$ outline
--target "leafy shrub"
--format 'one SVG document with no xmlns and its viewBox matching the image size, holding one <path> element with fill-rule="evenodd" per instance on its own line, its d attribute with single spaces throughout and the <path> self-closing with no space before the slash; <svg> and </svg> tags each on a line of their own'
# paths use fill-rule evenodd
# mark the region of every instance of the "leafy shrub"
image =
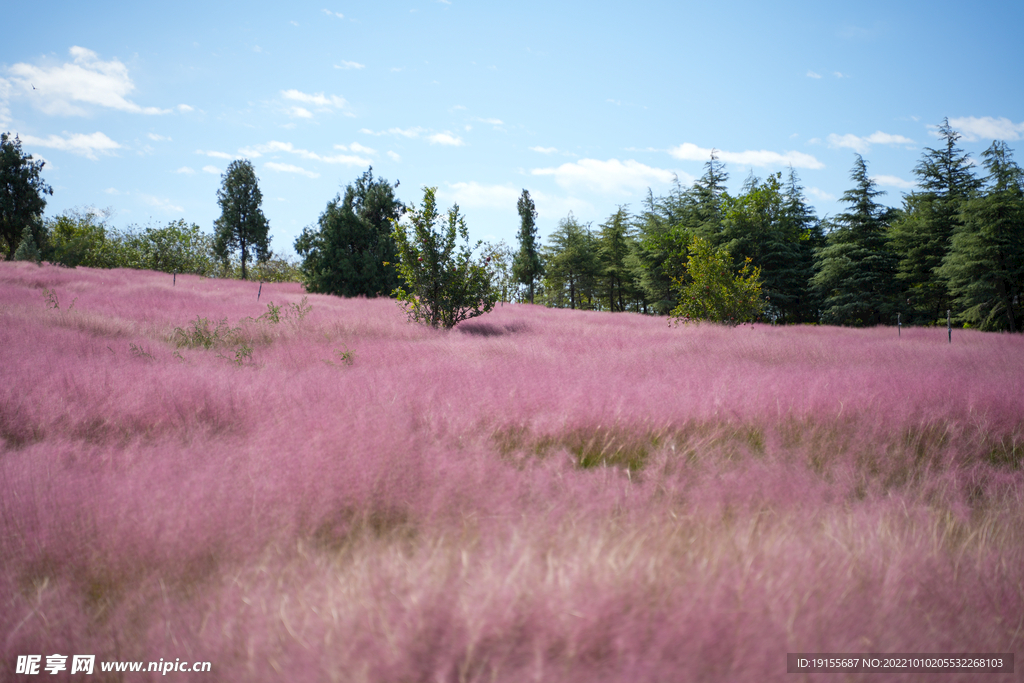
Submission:
<svg viewBox="0 0 1024 683">
<path fill-rule="evenodd" d="M 689 245 L 689 259 L 686 266 L 687 277 L 674 279 L 679 293 L 679 303 L 670 314 L 676 322 L 703 321 L 733 324 L 753 321 L 759 318 L 763 310 L 764 303 L 761 291 L 760 269 L 751 265 L 751 259 L 747 258 L 741 270 L 734 275 L 731 271 L 731 260 L 727 251 L 717 250 L 705 239 L 697 237 Z"/>
<path fill-rule="evenodd" d="M 395 221 L 393 235 L 398 247 L 399 259 L 398 272 L 405 285 L 394 292 L 410 319 L 438 328 L 450 329 L 464 320 L 479 316 L 493 309 L 498 296 L 491 284 L 491 276 L 487 268 L 490 260 L 487 256 L 479 262 L 473 258 L 465 222 L 456 204 L 443 217 L 437 212 L 435 196 L 436 188 L 425 188 L 422 209 L 409 212 L 411 237 L 406 227 Z M 461 237 L 463 245 L 456 247 L 457 237 Z"/>
</svg>

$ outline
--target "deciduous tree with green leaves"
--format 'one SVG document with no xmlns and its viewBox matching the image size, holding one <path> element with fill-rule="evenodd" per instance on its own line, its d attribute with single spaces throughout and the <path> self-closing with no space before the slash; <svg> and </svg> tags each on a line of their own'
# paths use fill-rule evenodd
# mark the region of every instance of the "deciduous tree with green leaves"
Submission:
<svg viewBox="0 0 1024 683">
<path fill-rule="evenodd" d="M 232 253 L 239 252 L 242 278 L 248 279 L 247 263 L 254 259 L 263 263 L 270 258 L 269 224 L 261 209 L 262 197 L 253 165 L 249 160 L 241 159 L 231 162 L 222 177 L 222 185 L 217 194 L 222 213 L 215 223 L 215 233 L 214 252 L 226 266 Z"/>
<path fill-rule="evenodd" d="M 3 253 L 12 257 L 22 240 L 26 225 L 30 228 L 34 244 L 40 249 L 44 238 L 41 218 L 46 205 L 45 194 L 52 194 L 52 189 L 42 181 L 40 174 L 46 162 L 34 161 L 32 155 L 23 154 L 20 138 L 15 136 L 12 140 L 7 132 L 0 135 L 0 237 L 3 241 Z"/>
<path fill-rule="evenodd" d="M 679 303 L 670 314 L 676 322 L 704 321 L 728 324 L 737 324 L 755 321 L 763 314 L 764 302 L 761 290 L 760 269 L 752 265 L 750 257 L 746 259 L 739 271 L 735 271 L 730 253 L 723 249 L 717 249 L 706 239 L 697 236 L 690 244 L 686 278 L 677 278 L 676 283 L 679 294 Z"/>
<path fill-rule="evenodd" d="M 487 256 L 480 260 L 474 258 L 464 218 L 459 215 L 459 206 L 455 205 L 443 216 L 438 212 L 436 204 L 436 188 L 425 187 L 421 207 L 408 212 L 408 226 L 392 219 L 393 238 L 397 246 L 399 278 L 405 283 L 393 292 L 411 320 L 424 323 L 436 328 L 450 329 L 465 320 L 482 315 L 492 310 L 499 296 L 491 284 Z"/>
</svg>

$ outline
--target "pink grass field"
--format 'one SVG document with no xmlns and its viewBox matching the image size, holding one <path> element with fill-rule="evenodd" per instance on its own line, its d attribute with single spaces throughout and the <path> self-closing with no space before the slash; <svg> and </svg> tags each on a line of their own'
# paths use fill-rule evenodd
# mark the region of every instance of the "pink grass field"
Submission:
<svg viewBox="0 0 1024 683">
<path fill-rule="evenodd" d="M 311 313 L 300 319 L 301 286 L 253 283 L 121 270 L 68 269 L 4 262 L 0 275 L 0 680 L 412 681 L 1010 681 L 1020 674 L 786 674 L 786 653 L 1018 653 L 1024 631 L 1024 336 L 957 331 L 948 345 L 945 329 L 789 327 L 671 327 L 661 318 L 504 305 L 447 333 L 409 324 L 394 301 L 308 296 Z M 17 656 L 96 654 L 96 675 L 15 675 Z M 211 661 L 211 673 L 99 673 L 99 661 Z M 234 328 L 210 349 L 176 347 L 176 332 L 201 316 Z M 278 324 L 261 318 L 270 301 L 282 307 Z"/>
</svg>

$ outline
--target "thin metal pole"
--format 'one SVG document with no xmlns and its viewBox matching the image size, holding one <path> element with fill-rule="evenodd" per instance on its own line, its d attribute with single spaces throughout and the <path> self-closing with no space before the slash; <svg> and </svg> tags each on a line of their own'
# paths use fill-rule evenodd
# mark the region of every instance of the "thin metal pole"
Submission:
<svg viewBox="0 0 1024 683">
<path fill-rule="evenodd" d="M 951 310 L 947 309 L 947 329 L 949 342 L 951 345 L 951 328 L 950 315 L 950 311 Z"/>
<path fill-rule="evenodd" d="M 902 325 L 901 320 L 901 315 L 902 314 L 898 313 L 898 337 L 901 337 L 901 329 Z"/>
<path fill-rule="evenodd" d="M 260 282 L 260 283 L 257 300 L 258 302 L 261 294 L 262 286 L 262 284 L 264 283 Z"/>
</svg>

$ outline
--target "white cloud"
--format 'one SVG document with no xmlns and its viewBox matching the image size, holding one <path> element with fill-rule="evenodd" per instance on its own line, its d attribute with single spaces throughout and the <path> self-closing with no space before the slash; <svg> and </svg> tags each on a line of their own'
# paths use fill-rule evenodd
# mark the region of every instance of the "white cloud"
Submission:
<svg viewBox="0 0 1024 683">
<path fill-rule="evenodd" d="M 827 201 L 832 201 L 836 199 L 835 196 L 818 188 L 814 187 L 808 187 L 807 192 L 812 196 L 820 200 Z"/>
<path fill-rule="evenodd" d="M 194 174 L 195 172 L 193 169 L 187 166 L 184 166 L 179 168 L 174 172 L 178 174 Z"/>
<path fill-rule="evenodd" d="M 94 105 L 132 113 L 151 114 L 162 114 L 171 111 L 154 107 L 143 107 L 125 98 L 135 87 L 129 76 L 127 67 L 116 59 L 107 62 L 101 61 L 96 53 L 83 47 L 73 46 L 69 51 L 74 62 L 55 66 L 37 66 L 19 62 L 8 69 L 13 81 L 26 95 L 30 95 L 32 103 L 47 114 L 84 116 L 89 113 L 81 104 Z"/>
<path fill-rule="evenodd" d="M 321 11 L 329 16 L 334 16 L 338 18 L 344 18 L 344 15 L 342 13 L 334 12 L 330 10 L 326 9 L 324 9 Z"/>
<path fill-rule="evenodd" d="M 870 178 L 877 184 L 881 186 L 894 187 L 901 189 L 913 189 L 917 185 L 913 182 L 904 180 L 898 177 L 889 175 L 875 175 Z"/>
<path fill-rule="evenodd" d="M 866 153 L 870 148 L 872 144 L 914 144 L 914 141 L 901 135 L 896 135 L 885 133 L 881 131 L 878 131 L 866 137 L 861 137 L 851 134 L 842 135 L 830 134 L 828 137 L 829 146 L 835 148 L 849 148 L 861 154 Z"/>
<path fill-rule="evenodd" d="M 124 194 L 129 194 L 127 193 L 123 193 L 115 188 L 111 187 L 104 190 L 104 193 L 113 195 L 118 196 Z"/>
<path fill-rule="evenodd" d="M 26 146 L 33 145 L 61 150 L 85 156 L 91 159 L 97 159 L 97 153 L 108 154 L 122 147 L 100 131 L 89 135 L 81 134 L 69 134 L 65 132 L 66 137 L 62 137 L 52 134 L 45 139 L 29 135 L 20 136 L 22 141 Z"/>
<path fill-rule="evenodd" d="M 474 120 L 496 126 L 503 125 L 503 121 L 499 119 L 495 118 L 475 118 Z"/>
<path fill-rule="evenodd" d="M 824 168 L 824 165 L 811 155 L 794 151 L 789 151 L 782 153 L 764 150 L 749 150 L 741 152 L 731 152 L 716 150 L 718 158 L 721 162 L 763 167 L 776 165 L 781 166 L 790 165 L 796 168 L 804 168 L 817 169 Z M 669 152 L 673 157 L 684 160 L 703 161 L 709 161 L 712 150 L 707 148 L 701 148 L 691 143 L 684 143 L 674 148 L 670 148 Z"/>
<path fill-rule="evenodd" d="M 807 77 L 815 79 L 819 79 L 823 76 L 813 71 L 809 70 L 806 75 Z"/>
<path fill-rule="evenodd" d="M 546 154 L 550 154 L 558 152 L 557 148 L 549 147 L 534 146 L 529 148 L 530 150 L 541 153 Z"/>
<path fill-rule="evenodd" d="M 196 150 L 197 154 L 208 156 L 213 158 L 217 158 L 229 160 L 233 160 L 239 157 L 236 155 L 216 151 L 212 151 Z"/>
<path fill-rule="evenodd" d="M 441 193 L 444 198 L 453 198 L 460 206 L 471 207 L 478 207 L 501 208 L 515 210 L 521 190 L 514 187 L 501 185 L 482 185 L 476 182 L 466 182 L 448 183 L 448 191 Z"/>
<path fill-rule="evenodd" d="M 359 132 L 376 136 L 387 135 L 395 135 L 410 138 L 416 138 L 422 133 L 426 132 L 426 129 L 419 127 L 415 127 L 404 129 L 395 127 L 384 131 L 375 132 L 366 128 L 362 128 Z"/>
<path fill-rule="evenodd" d="M 220 175 L 221 173 L 220 169 L 216 167 L 211 165 L 207 165 L 202 168 L 204 172 L 217 175 Z"/>
<path fill-rule="evenodd" d="M 837 78 L 843 78 L 848 77 L 843 74 L 843 73 L 837 71 L 832 74 Z"/>
<path fill-rule="evenodd" d="M 148 133 L 147 136 L 150 139 L 156 141 L 171 141 L 172 138 L 153 133 Z"/>
<path fill-rule="evenodd" d="M 265 154 L 284 153 L 293 154 L 305 159 L 327 163 L 362 166 L 371 164 L 370 160 L 362 157 L 342 154 L 326 156 L 307 150 L 295 147 L 290 143 L 274 141 L 268 143 L 240 149 L 239 153 L 250 158 L 258 158 Z M 336 148 L 344 149 L 344 145 L 335 145 Z"/>
<path fill-rule="evenodd" d="M 605 161 L 593 159 L 582 159 L 576 162 L 564 164 L 556 168 L 541 168 L 530 171 L 534 175 L 552 175 L 560 186 L 567 188 L 578 188 L 601 192 L 624 192 L 644 190 L 653 185 L 661 185 L 671 183 L 676 175 L 672 171 L 648 166 L 633 160 L 622 162 L 616 159 Z"/>
<path fill-rule="evenodd" d="M 439 144 L 449 146 L 461 146 L 465 144 L 461 138 L 452 135 L 446 132 L 447 133 L 437 133 L 429 135 L 427 139 L 432 144 Z"/>
<path fill-rule="evenodd" d="M 189 105 L 185 104 L 180 104 L 176 106 L 180 112 L 185 113 L 194 111 L 194 108 Z"/>
<path fill-rule="evenodd" d="M 299 118 L 312 118 L 313 116 L 312 112 L 302 107 L 293 107 L 288 110 L 290 115 Z"/>
<path fill-rule="evenodd" d="M 949 118 L 949 125 L 962 134 L 966 141 L 976 141 L 980 139 L 1010 141 L 1019 139 L 1024 136 L 1024 122 L 1017 124 L 1006 118 L 980 117 L 973 117 Z"/>
<path fill-rule="evenodd" d="M 389 150 L 387 153 L 388 157 L 392 159 L 392 160 L 396 162 L 400 162 L 401 158 L 399 154 L 398 154 L 393 151 Z"/>
<path fill-rule="evenodd" d="M 368 154 L 372 155 L 377 153 L 374 149 L 364 146 L 357 142 L 353 142 L 347 149 L 354 152 L 359 153 Z M 345 150 L 347 148 L 343 145 L 336 145 L 335 147 L 339 149 Z"/>
<path fill-rule="evenodd" d="M 303 175 L 310 178 L 317 178 L 320 174 L 315 172 L 309 171 L 300 167 L 289 164 L 282 164 L 274 162 L 267 162 L 264 167 L 272 170 Z"/>
<path fill-rule="evenodd" d="M 345 70 L 356 69 L 361 69 L 365 68 L 365 65 L 354 61 L 343 60 L 340 65 L 334 65 L 334 69 L 341 69 Z"/>
<path fill-rule="evenodd" d="M 345 99 L 335 95 L 327 96 L 322 93 L 309 94 L 293 89 L 281 91 L 282 96 L 286 99 L 292 100 L 312 105 L 323 108 L 344 108 L 347 104 Z"/>
<path fill-rule="evenodd" d="M 174 204 L 168 199 L 145 194 L 140 195 L 145 202 L 151 206 L 166 213 L 184 213 L 184 208 Z"/>
</svg>

